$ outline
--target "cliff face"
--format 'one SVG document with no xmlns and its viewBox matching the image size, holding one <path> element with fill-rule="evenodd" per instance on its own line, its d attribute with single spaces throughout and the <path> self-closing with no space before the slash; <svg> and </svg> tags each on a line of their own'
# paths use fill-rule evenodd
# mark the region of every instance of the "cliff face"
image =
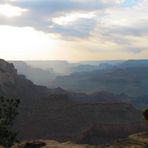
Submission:
<svg viewBox="0 0 148 148">
<path fill-rule="evenodd" d="M 22 99 L 25 99 L 27 97 L 32 98 L 37 97 L 42 97 L 46 95 L 46 97 L 49 90 L 45 87 L 35 85 L 30 81 L 25 78 L 25 76 L 17 74 L 17 70 L 15 69 L 14 65 L 5 61 L 1 59 L 0 60 L 0 95 L 4 95 L 14 97 L 18 97 Z"/>
<path fill-rule="evenodd" d="M 11 83 L 14 84 L 17 76 L 16 77 L 17 73 L 17 72 L 13 65 L 14 64 L 10 64 L 1 59 L 0 60 L 0 85 L 3 86 L 3 84 L 7 83 Z"/>
<path fill-rule="evenodd" d="M 114 102 L 106 103 L 92 102 L 94 103 L 82 101 L 81 103 L 76 101 L 70 100 L 67 94 L 68 93 L 61 89 L 50 90 L 45 87 L 34 85 L 31 81 L 27 80 L 24 76 L 18 75 L 13 65 L 8 63 L 3 60 L 0 60 L 0 95 L 2 95 L 20 98 L 21 100 L 20 110 L 20 114 L 16 122 L 16 128 L 18 129 L 20 138 L 23 139 L 53 138 L 63 140 L 71 140 L 76 142 L 85 143 L 107 142 L 118 137 L 122 137 L 126 136 L 131 133 L 145 129 L 144 125 L 142 123 L 143 121 L 141 113 L 129 104 L 125 103 Z M 118 134 L 123 132 L 125 134 L 118 135 Z M 103 136 L 103 139 L 100 138 Z"/>
</svg>

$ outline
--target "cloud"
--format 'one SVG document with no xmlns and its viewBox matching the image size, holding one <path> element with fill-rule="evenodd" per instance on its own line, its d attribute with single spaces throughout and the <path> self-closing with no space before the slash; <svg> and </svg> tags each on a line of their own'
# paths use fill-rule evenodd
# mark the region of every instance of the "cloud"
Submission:
<svg viewBox="0 0 148 148">
<path fill-rule="evenodd" d="M 97 24 L 95 28 L 92 32 L 92 36 L 94 36 L 94 38 L 100 39 L 105 42 L 109 41 L 117 45 L 117 50 L 136 53 L 141 52 L 148 49 L 147 41 L 146 40 L 148 36 L 148 25 L 147 27 L 148 19 L 147 15 L 148 13 L 148 2 L 147 4 L 145 0 L 141 3 L 137 3 L 137 5 L 131 8 L 125 7 L 123 7 L 109 8 L 105 11 L 103 16 L 98 17 Z"/>
<path fill-rule="evenodd" d="M 95 53 L 102 51 L 110 53 L 111 52 L 119 52 L 117 51 L 125 52 L 129 52 L 133 54 L 137 54 L 144 51 L 148 49 L 147 41 L 146 40 L 148 36 L 148 25 L 147 27 L 148 19 L 148 1 L 146 0 L 107 0 L 1 0 L 0 5 L 7 6 L 17 9 L 17 12 L 13 14 L 16 16 L 12 19 L 7 19 L 4 15 L 0 15 L 0 25 L 9 25 L 13 26 L 24 27 L 28 26 L 37 30 L 39 30 L 47 34 L 52 34 L 57 36 L 57 40 L 65 41 L 67 44 L 63 46 L 66 47 L 68 43 L 71 43 L 70 50 L 72 46 L 76 48 L 86 49 L 88 53 L 95 51 Z"/>
<path fill-rule="evenodd" d="M 54 33 L 60 33 L 64 38 L 69 39 L 80 38 L 85 37 L 89 37 L 92 30 L 96 25 L 96 20 L 94 18 L 96 17 L 95 12 L 71 12 L 73 13 L 66 14 L 62 16 L 57 16 L 50 19 L 49 18 L 49 23 L 50 31 Z"/>
<path fill-rule="evenodd" d="M 61 37 L 67 40 L 83 38 L 83 39 L 89 37 L 92 30 L 92 28 L 94 28 L 96 24 L 96 21 L 93 20 L 88 18 L 84 18 L 82 19 L 77 21 L 72 24 L 66 25 L 63 26 L 63 24 L 61 25 L 51 22 L 51 23 L 50 27 L 51 25 L 50 31 L 53 33 L 58 33 L 62 36 Z"/>
<path fill-rule="evenodd" d="M 52 18 L 51 19 L 52 22 L 59 25 L 66 26 L 70 25 L 75 22 L 81 19 L 90 19 L 95 17 L 95 13 L 91 12 L 89 13 L 75 12 L 73 13 L 67 14 L 63 16 L 59 16 Z"/>
<path fill-rule="evenodd" d="M 9 19 L 5 19 L 4 17 L 0 16 L 0 24 L 5 25 L 22 26 L 22 27 L 26 26 L 30 26 L 48 33 L 54 31 L 50 29 L 51 22 L 53 23 L 54 27 L 54 28 L 59 27 L 56 29 L 60 31 L 61 33 L 60 27 L 61 29 L 63 25 L 57 24 L 57 19 L 59 22 L 59 18 L 63 23 L 65 21 L 70 22 L 68 19 L 69 17 L 73 17 L 73 21 L 72 19 L 71 21 L 75 26 L 77 21 L 79 26 L 81 23 L 82 25 L 86 22 L 85 18 L 90 15 L 91 11 L 93 11 L 97 9 L 103 9 L 104 6 L 99 2 L 96 3 L 92 2 L 87 2 L 83 4 L 83 5 L 78 2 L 76 2 L 68 0 L 42 0 L 43 1 L 36 0 L 32 0 L 28 1 L 24 0 L 19 0 L 17 1 L 12 1 L 8 3 L 8 1 L 7 2 L 9 5 L 9 7 L 14 9 L 15 8 L 19 9 L 19 13 L 16 14 L 19 14 L 23 12 L 20 10 L 28 10 L 28 13 L 24 13 L 20 16 L 10 21 Z M 11 15 L 8 8 L 7 11 L 6 11 L 8 15 Z M 68 31 L 69 29 L 64 27 L 63 30 Z M 70 32 L 68 33 L 64 33 L 70 36 Z M 78 15 L 76 17 L 74 16 L 77 12 Z M 5 5 L 3 0 L 0 3 L 4 3 L 2 4 Z M 82 20 L 84 20 L 84 23 L 82 23 Z M 73 32 L 77 29 L 75 29 L 71 32 Z M 81 22 L 78 22 L 78 18 L 79 20 Z M 68 16 L 69 14 L 72 16 Z M 82 26 L 80 26 L 81 30 Z M 57 31 L 54 32 L 57 33 Z M 74 35 L 74 33 L 71 34 Z M 71 29 L 72 30 L 73 26 Z M 67 20 L 66 19 L 67 16 Z"/>
<path fill-rule="evenodd" d="M 81 23 L 84 18 L 84 14 L 86 18 L 86 14 L 87 15 L 89 16 L 91 12 L 95 11 L 96 10 L 102 10 L 108 6 L 101 1 L 91 0 L 93 1 L 84 1 L 64 0 L 41 0 L 43 1 L 37 0 L 21 0 L 13 1 L 7 0 L 7 4 L 8 3 L 13 6 L 18 7 L 21 9 L 26 9 L 30 12 L 25 14 L 24 14 L 20 17 L 14 19 L 16 20 L 10 21 L 6 19 L 0 18 L 0 23 L 2 24 L 18 26 L 31 26 L 37 29 L 39 29 L 46 32 L 50 32 L 49 23 L 52 22 L 48 20 L 51 19 L 49 20 L 61 19 L 61 17 L 64 17 L 69 15 L 70 13 L 73 18 L 75 17 L 73 16 L 77 13 L 81 15 L 79 18 L 79 19 Z M 77 21 L 77 18 L 75 18 L 73 22 L 74 25 L 76 25 L 75 21 Z M 2 3 L 6 2 L 6 0 L 2 0 L 0 3 Z M 81 20 L 80 18 L 81 18 L 83 19 Z M 56 23 L 55 26 L 56 28 Z M 81 26 L 80 29 L 82 28 Z"/>
<path fill-rule="evenodd" d="M 22 16 L 20 15 L 28 10 L 26 9 L 22 9 L 16 6 L 12 6 L 7 4 L 0 4 L 0 15 L 2 15 L 7 17 L 11 17 Z"/>
</svg>

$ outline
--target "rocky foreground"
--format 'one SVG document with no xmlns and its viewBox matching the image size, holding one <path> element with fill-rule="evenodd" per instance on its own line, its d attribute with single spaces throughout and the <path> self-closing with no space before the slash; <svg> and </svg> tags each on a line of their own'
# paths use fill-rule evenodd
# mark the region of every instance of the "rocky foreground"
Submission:
<svg viewBox="0 0 148 148">
<path fill-rule="evenodd" d="M 148 133 L 144 132 L 143 133 L 139 133 L 132 135 L 131 135 L 127 138 L 115 141 L 113 143 L 105 145 L 96 145 L 80 144 L 76 144 L 69 142 L 65 142 L 61 143 L 53 140 L 40 140 L 27 142 L 23 142 L 20 144 L 13 146 L 13 148 L 18 148 L 16 147 L 25 148 L 41 148 L 39 147 L 46 148 L 148 148 Z"/>
</svg>

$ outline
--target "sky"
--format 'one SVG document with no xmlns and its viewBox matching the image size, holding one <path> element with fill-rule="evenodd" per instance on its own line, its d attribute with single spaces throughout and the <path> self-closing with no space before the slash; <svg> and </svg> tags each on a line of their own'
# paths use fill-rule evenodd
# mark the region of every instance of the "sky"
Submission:
<svg viewBox="0 0 148 148">
<path fill-rule="evenodd" d="M 130 59 L 148 59 L 148 0 L 0 0 L 0 58 L 8 60 L 64 60 L 73 61 L 96 60 Z"/>
</svg>

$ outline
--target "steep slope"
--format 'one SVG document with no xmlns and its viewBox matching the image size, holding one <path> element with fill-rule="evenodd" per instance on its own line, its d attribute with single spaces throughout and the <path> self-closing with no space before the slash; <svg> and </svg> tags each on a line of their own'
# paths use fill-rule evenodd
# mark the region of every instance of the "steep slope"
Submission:
<svg viewBox="0 0 148 148">
<path fill-rule="evenodd" d="M 17 70 L 15 69 L 14 65 L 6 62 L 7 61 L 1 60 L 0 61 L 0 95 L 12 96 L 17 97 L 21 97 L 19 98 L 26 99 L 28 97 L 33 99 L 42 97 L 47 96 L 49 91 L 46 87 L 34 85 L 31 81 L 26 79 L 25 76 L 17 74 Z"/>
</svg>

